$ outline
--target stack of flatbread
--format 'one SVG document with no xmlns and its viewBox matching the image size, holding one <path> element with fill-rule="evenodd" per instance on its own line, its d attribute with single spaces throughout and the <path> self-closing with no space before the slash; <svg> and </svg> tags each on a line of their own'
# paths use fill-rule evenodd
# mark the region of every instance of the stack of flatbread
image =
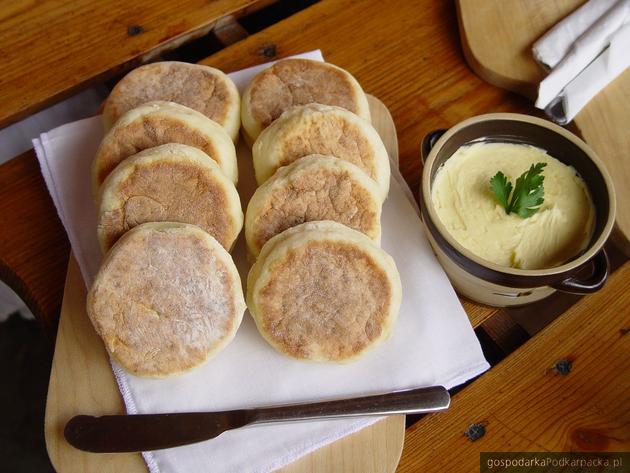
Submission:
<svg viewBox="0 0 630 473">
<path fill-rule="evenodd" d="M 235 145 L 240 125 L 240 97 L 235 85 L 224 73 L 211 67 L 177 62 L 162 62 L 141 67 L 130 72 L 115 86 L 105 104 L 103 117 L 107 132 L 94 158 L 92 169 L 93 188 L 98 208 L 98 238 L 105 257 L 88 297 L 88 315 L 111 355 L 127 370 L 137 375 L 159 377 L 186 371 L 217 353 L 233 339 L 240 324 L 245 307 L 240 277 L 229 253 L 243 226 L 243 212 L 235 185 L 238 178 Z"/>
<path fill-rule="evenodd" d="M 262 336 L 278 351 L 294 358 L 321 361 L 349 361 L 388 336 L 399 311 L 401 296 L 400 279 L 393 259 L 380 248 L 380 220 L 382 204 L 388 193 L 390 175 L 389 158 L 380 137 L 371 124 L 367 98 L 357 80 L 347 72 L 330 64 L 301 59 L 287 59 L 279 62 L 257 75 L 244 92 L 241 114 L 245 139 L 253 143 L 252 154 L 258 188 L 248 204 L 245 222 L 245 235 L 250 256 L 257 259 L 248 276 L 247 299 L 249 309 Z"/>
<path fill-rule="evenodd" d="M 402 300 L 400 280 L 393 259 L 380 248 L 380 214 L 389 186 L 389 160 L 383 143 L 371 124 L 367 99 L 360 85 L 348 72 L 329 64 L 300 59 L 286 59 L 259 73 L 248 86 L 241 100 L 234 84 L 224 73 L 211 67 L 177 62 L 163 62 L 143 66 L 130 72 L 114 87 L 104 107 L 105 136 L 93 160 L 92 179 L 98 210 L 98 238 L 105 257 L 88 297 L 88 315 L 110 354 L 127 370 L 139 376 L 161 377 L 189 370 L 220 351 L 236 335 L 245 307 L 241 282 L 230 252 L 243 226 L 250 260 L 255 261 L 247 279 L 247 304 L 262 336 L 278 351 L 296 359 L 347 362 L 389 336 Z M 248 204 L 245 221 L 237 188 L 238 173 L 235 146 L 242 120 L 244 140 L 251 145 L 258 188 Z"/>
</svg>

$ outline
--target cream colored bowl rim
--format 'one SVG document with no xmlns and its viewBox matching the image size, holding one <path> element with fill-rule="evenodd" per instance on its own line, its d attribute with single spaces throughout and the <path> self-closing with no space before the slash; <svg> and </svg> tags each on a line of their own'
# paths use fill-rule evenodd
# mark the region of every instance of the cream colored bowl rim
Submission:
<svg viewBox="0 0 630 473">
<path fill-rule="evenodd" d="M 434 225 L 446 241 L 458 252 L 468 259 L 480 265 L 497 272 L 517 276 L 550 276 L 571 271 L 587 262 L 600 251 L 610 234 L 614 225 L 616 210 L 616 202 L 612 180 L 604 164 L 587 144 L 571 132 L 547 120 L 531 116 L 514 113 L 491 113 L 476 116 L 465 120 L 448 129 L 438 140 L 432 148 L 424 164 L 422 179 L 422 194 L 426 209 Z M 493 120 L 516 121 L 529 123 L 546 128 L 562 136 L 575 144 L 595 163 L 605 182 L 609 199 L 609 209 L 607 221 L 598 239 L 590 245 L 584 253 L 577 258 L 557 267 L 542 269 L 519 269 L 502 266 L 480 258 L 465 248 L 452 237 L 440 220 L 434 208 L 431 193 L 431 180 L 430 171 L 438 152 L 451 137 L 461 130 L 473 124 Z"/>
</svg>

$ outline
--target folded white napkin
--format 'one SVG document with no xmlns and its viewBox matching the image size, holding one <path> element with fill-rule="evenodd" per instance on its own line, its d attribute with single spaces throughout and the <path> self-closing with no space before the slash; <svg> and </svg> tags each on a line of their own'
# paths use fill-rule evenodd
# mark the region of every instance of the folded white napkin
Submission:
<svg viewBox="0 0 630 473">
<path fill-rule="evenodd" d="M 564 86 L 563 91 L 546 106 L 545 111 L 556 123 L 565 124 L 569 122 L 603 89 L 630 66 L 630 22 L 626 24 L 614 33 L 610 40 L 610 45 L 592 62 L 572 80 Z"/>
<path fill-rule="evenodd" d="M 620 0 L 589 0 L 557 24 L 547 32 L 538 40 L 534 44 L 532 48 L 535 59 L 546 69 L 551 69 L 557 65 L 567 54 L 577 39 L 589 29 L 594 23 L 598 19 Z"/>
<path fill-rule="evenodd" d="M 536 107 L 543 109 L 557 122 L 564 124 L 572 120 L 587 102 L 630 65 L 630 54 L 626 53 L 630 45 L 630 40 L 625 31 L 630 23 L 630 0 L 592 0 L 559 23 L 536 43 L 533 48 L 534 57 L 545 67 L 553 67 L 552 71 L 539 85 Z M 625 54 L 610 54 L 613 49 L 624 50 Z"/>
<path fill-rule="evenodd" d="M 259 335 L 250 316 L 246 314 L 233 342 L 215 358 L 189 373 L 168 379 L 144 379 L 128 374 L 112 363 L 128 412 L 145 413 L 217 410 L 364 395 L 408 388 L 441 384 L 449 388 L 465 382 L 488 368 L 470 323 L 442 269 L 433 254 L 423 233 L 417 209 L 407 185 L 394 167 L 390 193 L 383 210 L 383 247 L 397 262 L 403 285 L 402 308 L 391 338 L 355 362 L 344 364 L 308 363 L 292 360 L 277 353 Z M 179 448 L 143 453 L 151 472 L 267 472 L 280 467 L 317 448 L 375 422 L 375 417 L 256 426 L 228 432 L 213 440 Z M 46 182 L 67 232 L 87 286 L 91 284 L 99 264 L 100 256 L 96 239 L 96 218 L 90 190 L 89 166 L 102 134 L 100 118 L 94 117 L 62 126 L 40 136 L 34 144 Z M 241 238 L 233 253 L 242 276 L 245 280 L 245 249 Z M 239 168 L 252 173 L 251 156 L 245 146 L 239 145 Z M 258 68 L 230 74 L 240 87 L 247 83 Z M 252 176 L 241 175 L 240 187 L 252 182 Z M 321 54 L 317 50 L 307 56 L 321 60 Z"/>
</svg>

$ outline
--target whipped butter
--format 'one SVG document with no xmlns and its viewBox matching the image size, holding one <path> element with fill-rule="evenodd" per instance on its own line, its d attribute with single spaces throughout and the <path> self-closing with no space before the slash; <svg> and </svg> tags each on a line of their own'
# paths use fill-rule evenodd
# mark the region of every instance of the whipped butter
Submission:
<svg viewBox="0 0 630 473">
<path fill-rule="evenodd" d="M 437 215 L 447 230 L 458 243 L 479 257 L 502 266 L 524 269 L 549 268 L 563 264 L 586 248 L 592 235 L 595 217 L 595 209 L 585 183 L 573 168 L 548 155 L 544 150 L 529 145 L 506 143 L 477 143 L 460 147 L 437 172 L 432 185 L 432 199 Z M 532 217 L 522 218 L 513 213 L 508 215 L 502 205 L 498 203 L 490 187 L 490 179 L 501 170 L 514 185 L 518 177 L 529 169 L 531 165 L 540 162 L 548 164 L 543 170 L 544 182 L 544 202 Z"/>
</svg>

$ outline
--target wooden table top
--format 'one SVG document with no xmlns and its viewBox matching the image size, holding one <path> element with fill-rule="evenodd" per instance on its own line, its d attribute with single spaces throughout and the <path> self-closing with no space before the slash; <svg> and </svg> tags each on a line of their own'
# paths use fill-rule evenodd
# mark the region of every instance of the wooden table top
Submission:
<svg viewBox="0 0 630 473">
<path fill-rule="evenodd" d="M 419 144 L 424 135 L 437 128 L 447 128 L 468 117 L 488 112 L 507 111 L 539 115 L 530 102 L 523 98 L 485 83 L 467 67 L 459 43 L 456 13 L 452 2 L 425 0 L 394 0 L 386 3 L 376 0 L 324 0 L 201 61 L 228 72 L 281 57 L 319 48 L 327 60 L 348 70 L 357 78 L 367 92 L 380 98 L 389 108 L 397 127 L 400 151 L 400 166 L 403 175 L 417 196 L 422 167 L 419 157 Z M 17 289 L 46 328 L 53 331 L 59 310 L 68 258 L 68 242 L 39 172 L 35 156 L 31 151 L 0 167 L 0 277 Z M 426 417 L 412 428 L 403 454 L 402 471 L 416 471 L 428 461 L 423 455 L 434 447 L 429 442 L 434 437 L 425 435 L 431 425 L 443 422 L 457 430 L 451 432 L 453 443 L 440 443 L 441 454 L 448 453 L 447 447 L 459 446 L 462 424 L 473 417 L 462 416 L 460 407 L 446 413 Z M 630 325 L 628 319 L 616 320 L 609 313 L 601 325 L 589 325 L 590 318 L 604 301 L 603 296 L 586 298 L 586 306 L 581 302 L 573 315 L 534 345 L 526 344 L 523 360 L 559 343 L 555 337 L 565 332 L 568 323 L 577 335 L 585 326 L 591 336 L 598 336 L 598 329 L 621 330 Z M 525 369 L 527 361 L 515 361 L 492 369 L 502 369 L 480 388 L 475 388 L 484 376 L 470 387 L 486 391 L 485 397 L 466 397 L 465 408 L 475 412 L 477 398 L 482 404 L 485 419 L 502 409 L 502 404 L 492 411 L 493 390 L 524 400 L 539 388 L 540 380 L 530 377 L 519 384 L 521 391 L 504 390 L 496 384 L 513 378 L 516 370 Z M 462 301 L 474 327 L 496 314 L 498 310 Z M 612 291 L 603 294 L 622 294 L 627 285 L 628 268 L 624 267 L 623 272 L 616 276 Z M 507 426 L 492 446 L 500 449 L 516 435 Z M 44 86 L 30 81 L 29 85 L 40 97 L 40 104 L 50 100 L 43 97 L 52 92 Z M 0 123 L 5 122 L 29 109 L 14 108 L 9 112 L 2 108 Z M 82 79 L 63 90 L 71 90 L 83 81 L 99 78 L 99 72 L 83 72 Z M 613 308 L 628 311 L 627 300 L 608 299 Z M 161 47 L 159 34 L 142 47 L 149 50 Z M 88 67 L 89 61 L 73 58 L 72 63 L 79 69 Z M 106 49 L 117 49 L 110 46 L 124 40 L 113 36 Z M 16 84 L 20 75 L 12 70 L 9 75 Z M 597 352 L 593 342 L 593 352 L 583 351 L 585 357 Z M 565 351 L 559 349 L 551 353 L 558 356 Z M 25 41 L 14 46 L 27 48 Z M 0 19 L 0 30 L 7 20 Z M 576 354 L 567 348 L 567 356 Z"/>
<path fill-rule="evenodd" d="M 630 292 L 628 286 L 630 262 L 615 272 L 602 291 L 583 299 L 515 352 L 454 397 L 451 407 L 443 415 L 429 416 L 407 429 L 404 448 L 398 472 L 421 472 L 452 473 L 479 471 L 480 452 L 523 451 L 548 452 L 610 451 L 617 452 L 630 451 L 630 404 L 627 399 L 630 388 L 629 357 L 630 349 Z M 474 425 L 481 425 L 485 434 L 474 440 L 464 434 Z"/>
<path fill-rule="evenodd" d="M 230 14 L 240 14 L 261 0 L 217 0 L 210 2 L 206 0 L 154 1 L 149 0 L 96 2 L 89 0 L 48 0 L 44 2 L 29 0 L 12 0 L 0 6 L 0 55 L 3 65 L 0 77 L 0 128 L 9 124 L 69 95 L 77 90 L 98 82 L 148 60 L 156 54 L 209 31 L 216 20 Z"/>
<path fill-rule="evenodd" d="M 391 1 L 385 9 L 380 2 L 323 1 L 215 54 L 203 62 L 221 68 L 227 72 L 292 54 L 320 48 L 327 60 L 347 69 L 356 76 L 366 91 L 380 98 L 390 109 L 398 131 L 401 171 L 415 193 L 418 189 L 421 170 L 419 143 L 423 136 L 433 129 L 448 127 L 470 116 L 491 111 L 510 111 L 536 113 L 532 105 L 522 98 L 486 84 L 468 69 L 459 46 L 456 13 L 450 2 L 415 1 Z M 40 174 L 34 153 L 30 151 L 0 167 L 0 223 L 3 229 L 0 238 L 0 276 L 19 293 L 48 330 L 54 330 L 61 301 L 69 248 L 66 236 Z M 497 311 L 464 301 L 465 308 L 476 325 Z M 45 89 L 47 85 L 40 82 L 29 85 L 34 89 Z"/>
</svg>

